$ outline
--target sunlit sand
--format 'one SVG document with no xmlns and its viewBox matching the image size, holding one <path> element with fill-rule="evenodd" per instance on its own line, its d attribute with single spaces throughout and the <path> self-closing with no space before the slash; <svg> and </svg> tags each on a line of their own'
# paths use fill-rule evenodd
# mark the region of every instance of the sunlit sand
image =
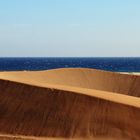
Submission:
<svg viewBox="0 0 140 140">
<path fill-rule="evenodd" d="M 140 128 L 140 89 L 139 85 L 140 81 L 140 76 L 138 75 L 108 72 L 99 70 L 79 68 L 67 68 L 63 69 L 59 69 L 43 71 L 33 71 L 11 72 L 0 72 L 0 139 L 49 139 L 61 139 L 59 140 L 67 139 L 82 139 L 116 140 L 128 139 L 140 140 L 140 134 L 139 132 Z"/>
</svg>

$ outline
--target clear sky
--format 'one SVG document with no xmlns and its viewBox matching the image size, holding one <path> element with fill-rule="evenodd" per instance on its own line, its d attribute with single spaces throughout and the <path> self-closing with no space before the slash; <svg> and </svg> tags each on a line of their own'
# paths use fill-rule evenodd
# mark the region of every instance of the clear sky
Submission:
<svg viewBox="0 0 140 140">
<path fill-rule="evenodd" d="M 15 57 L 31 56 L 56 57 L 63 56 L 67 57 L 71 57 L 75 56 L 78 57 L 117 56 L 140 56 L 140 0 L 0 0 L 0 57 L 6 57 L 4 56 Z"/>
</svg>

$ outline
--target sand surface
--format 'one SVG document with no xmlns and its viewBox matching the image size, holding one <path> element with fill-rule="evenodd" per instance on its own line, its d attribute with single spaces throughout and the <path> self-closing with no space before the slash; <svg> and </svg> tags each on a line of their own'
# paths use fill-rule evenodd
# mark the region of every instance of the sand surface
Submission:
<svg viewBox="0 0 140 140">
<path fill-rule="evenodd" d="M 0 73 L 0 77 L 1 79 L 5 79 L 13 81 L 21 82 L 30 84 L 46 86 L 49 84 L 54 84 L 68 86 L 84 88 L 101 90 L 106 91 L 114 92 L 117 93 L 126 94 L 134 96 L 140 96 L 139 91 L 139 86 L 140 80 L 139 76 L 135 75 L 122 74 L 110 72 L 103 71 L 90 69 L 75 69 L 70 68 L 66 69 L 58 69 L 45 71 L 33 72 L 2 72 Z"/>
<path fill-rule="evenodd" d="M 115 73 L 91 69 L 71 68 L 61 69 L 33 72 L 0 72 L 0 135 L 1 133 L 0 139 L 19 139 L 20 136 L 23 139 L 72 139 L 97 139 L 102 140 L 107 139 L 114 140 L 118 139 L 119 140 L 125 139 L 140 140 L 140 85 L 140 75 L 134 75 Z"/>
</svg>

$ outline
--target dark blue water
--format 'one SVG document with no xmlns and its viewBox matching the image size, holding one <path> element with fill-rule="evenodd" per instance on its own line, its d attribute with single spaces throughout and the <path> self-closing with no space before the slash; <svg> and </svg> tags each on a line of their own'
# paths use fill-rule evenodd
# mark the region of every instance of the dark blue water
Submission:
<svg viewBox="0 0 140 140">
<path fill-rule="evenodd" d="M 122 72 L 140 72 L 140 57 L 138 58 L 0 58 L 0 71 L 9 71 L 28 70 L 45 70 L 58 68 L 75 67 L 92 68 L 104 70 Z"/>
</svg>

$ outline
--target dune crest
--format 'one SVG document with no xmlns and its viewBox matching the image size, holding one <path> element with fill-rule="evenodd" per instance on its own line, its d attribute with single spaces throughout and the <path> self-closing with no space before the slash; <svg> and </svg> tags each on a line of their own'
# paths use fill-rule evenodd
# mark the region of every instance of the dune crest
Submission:
<svg viewBox="0 0 140 140">
<path fill-rule="evenodd" d="M 140 80 L 140 76 L 123 74 L 102 71 L 89 69 L 69 69 L 61 69 L 33 72 L 0 72 L 0 134 L 11 135 L 19 135 L 40 138 L 38 137 L 53 138 L 79 138 L 90 139 L 94 138 L 113 139 L 128 139 L 140 140 L 140 134 L 139 132 L 140 128 L 140 90 L 139 86 Z"/>
<path fill-rule="evenodd" d="M 0 78 L 18 82 L 22 82 L 25 83 L 38 85 L 39 84 L 45 86 L 45 84 L 51 84 L 64 85 L 78 87 L 83 88 L 94 89 L 112 92 L 123 94 L 125 94 L 139 97 L 140 95 L 139 85 L 140 81 L 140 76 L 138 75 L 133 75 L 123 74 L 112 72 L 103 71 L 99 70 L 83 68 L 61 68 L 63 69 L 58 69 L 43 71 L 31 71 L 23 72 L 25 71 L 17 72 L 1 72 L 0 74 Z"/>
</svg>

